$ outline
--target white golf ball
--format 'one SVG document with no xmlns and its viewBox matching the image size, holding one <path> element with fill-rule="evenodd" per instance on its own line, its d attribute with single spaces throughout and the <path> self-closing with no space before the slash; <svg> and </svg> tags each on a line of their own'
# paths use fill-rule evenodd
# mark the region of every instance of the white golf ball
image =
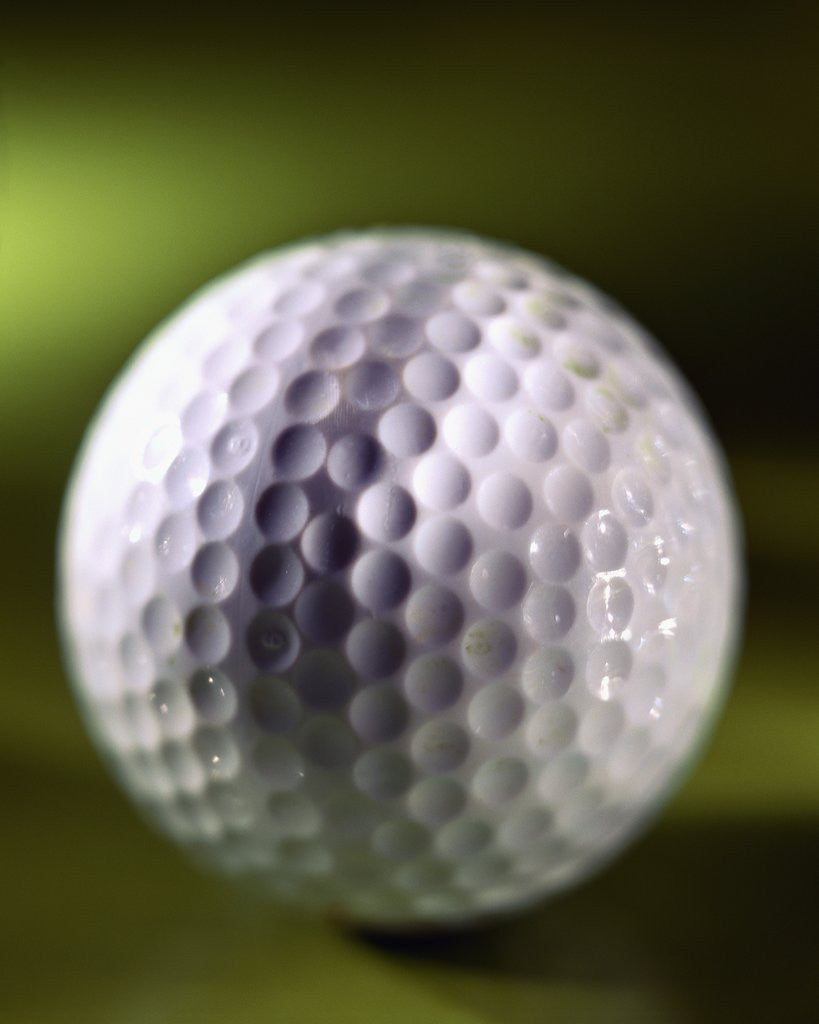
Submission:
<svg viewBox="0 0 819 1024">
<path fill-rule="evenodd" d="M 720 704 L 740 613 L 737 530 L 721 457 L 691 393 L 655 345 L 630 318 L 586 283 L 532 254 L 463 234 L 418 229 L 338 234 L 262 256 L 200 292 L 146 341 L 107 396 L 86 438 L 68 491 L 60 541 L 60 613 L 75 689 L 89 728 L 120 781 L 153 822 L 191 853 L 283 900 L 381 926 L 459 922 L 517 907 L 569 886 L 622 846 L 670 793 Z"/>
</svg>

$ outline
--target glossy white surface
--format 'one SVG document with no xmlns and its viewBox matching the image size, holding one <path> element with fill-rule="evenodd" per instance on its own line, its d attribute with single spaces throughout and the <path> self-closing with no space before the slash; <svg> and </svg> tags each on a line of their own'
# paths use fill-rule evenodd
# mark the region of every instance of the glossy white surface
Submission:
<svg viewBox="0 0 819 1024">
<path fill-rule="evenodd" d="M 683 383 L 639 327 L 586 284 L 530 254 L 467 236 L 423 231 L 337 235 L 262 257 L 203 291 L 148 339 L 112 390 L 88 435 L 69 490 L 61 540 L 61 613 L 78 696 L 90 728 L 124 786 L 164 832 L 232 875 L 250 876 L 273 896 L 380 924 L 461 920 L 526 902 L 572 883 L 623 844 L 676 780 L 718 704 L 738 616 L 736 532 L 718 453 Z"/>
</svg>

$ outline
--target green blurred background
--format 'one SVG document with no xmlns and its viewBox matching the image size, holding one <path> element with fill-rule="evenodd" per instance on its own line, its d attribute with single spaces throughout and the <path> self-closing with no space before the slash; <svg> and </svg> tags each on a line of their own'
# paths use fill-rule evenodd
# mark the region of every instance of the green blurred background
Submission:
<svg viewBox="0 0 819 1024">
<path fill-rule="evenodd" d="M 819 701 L 818 697 L 819 441 L 815 267 L 819 222 L 819 163 L 816 156 L 819 22 L 814 4 L 690 6 L 615 4 L 375 7 L 302 5 L 298 14 L 256 17 L 234 2 L 221 13 L 103 15 L 36 4 L 0 25 L 0 396 L 4 683 L 0 729 L 3 776 L 0 1019 L 11 1024 L 253 1021 L 497 1024 L 537 1021 L 808 1021 L 818 1012 L 816 867 L 819 850 Z M 617 297 L 662 340 L 699 391 L 728 452 L 745 519 L 751 582 L 746 640 L 732 697 L 708 754 L 658 826 L 606 873 L 577 892 L 488 930 L 433 941 L 373 942 L 245 901 L 199 875 L 142 825 L 104 773 L 84 736 L 65 685 L 52 625 L 53 541 L 60 498 L 75 447 L 104 387 L 143 335 L 200 284 L 255 252 L 308 234 L 373 223 L 441 223 L 499 236 L 550 255 Z"/>
</svg>

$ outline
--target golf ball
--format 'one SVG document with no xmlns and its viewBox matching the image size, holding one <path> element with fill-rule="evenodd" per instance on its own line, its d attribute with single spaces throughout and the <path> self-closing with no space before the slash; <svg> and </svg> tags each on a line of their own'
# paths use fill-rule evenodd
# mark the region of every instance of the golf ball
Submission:
<svg viewBox="0 0 819 1024">
<path fill-rule="evenodd" d="M 59 607 L 67 658 L 86 723 L 121 783 L 156 826 L 201 859 L 281 900 L 382 927 L 459 922 L 526 904 L 569 886 L 616 852 L 660 805 L 687 766 L 720 702 L 739 617 L 738 529 L 720 455 L 688 387 L 645 332 L 597 290 L 538 256 L 465 234 L 419 229 L 344 233 L 268 253 L 200 291 L 145 342 L 110 391 L 86 437 L 68 490 L 60 536 Z"/>
</svg>

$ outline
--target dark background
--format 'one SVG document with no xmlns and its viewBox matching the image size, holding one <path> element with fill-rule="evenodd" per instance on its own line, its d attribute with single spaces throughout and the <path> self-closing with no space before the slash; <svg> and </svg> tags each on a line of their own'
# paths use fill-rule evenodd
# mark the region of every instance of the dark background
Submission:
<svg viewBox="0 0 819 1024">
<path fill-rule="evenodd" d="M 271 9 L 263 19 L 236 2 L 216 16 L 205 8 L 123 15 L 36 4 L 0 24 L 0 392 L 4 679 L 0 731 L 6 813 L 1 820 L 0 1016 L 11 1022 L 273 1021 L 433 1020 L 442 1022 L 808 1020 L 817 1007 L 816 867 L 819 844 L 819 702 L 818 695 L 819 433 L 815 270 L 819 222 L 819 18 L 814 5 L 489 4 L 426 6 L 301 5 L 298 15 Z M 239 899 L 195 873 L 138 821 L 101 769 L 72 711 L 51 622 L 53 545 L 59 502 L 76 445 L 102 391 L 138 341 L 197 286 L 255 252 L 311 234 L 377 222 L 449 225 L 507 239 L 547 254 L 615 296 L 662 341 L 699 392 L 726 447 L 745 519 L 750 579 L 748 626 L 735 689 L 708 755 L 658 827 L 609 871 L 582 890 L 492 930 L 435 942 L 371 943 Z"/>
</svg>

